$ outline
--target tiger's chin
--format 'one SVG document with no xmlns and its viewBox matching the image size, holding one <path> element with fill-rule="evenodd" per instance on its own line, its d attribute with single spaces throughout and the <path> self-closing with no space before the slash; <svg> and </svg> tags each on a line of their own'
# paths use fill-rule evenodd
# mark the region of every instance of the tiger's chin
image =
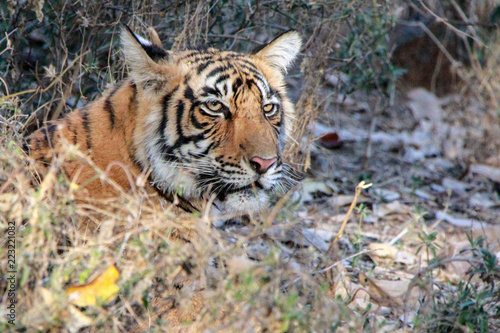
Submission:
<svg viewBox="0 0 500 333">
<path fill-rule="evenodd" d="M 212 211 L 214 218 L 212 224 L 216 227 L 222 227 L 226 221 L 244 214 L 255 212 L 263 209 L 267 207 L 269 202 L 269 196 L 267 192 L 263 190 L 255 191 L 251 189 L 232 193 L 226 195 L 223 200 L 217 199 L 214 202 L 214 209 Z"/>
</svg>

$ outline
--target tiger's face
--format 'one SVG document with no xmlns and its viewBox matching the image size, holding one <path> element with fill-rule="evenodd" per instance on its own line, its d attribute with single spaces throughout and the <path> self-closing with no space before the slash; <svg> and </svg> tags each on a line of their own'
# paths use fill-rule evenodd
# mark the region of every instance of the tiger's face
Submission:
<svg viewBox="0 0 500 333">
<path fill-rule="evenodd" d="M 267 203 L 269 193 L 287 183 L 287 171 L 282 159 L 283 147 L 291 129 L 294 107 L 286 96 L 284 74 L 300 49 L 301 41 L 298 33 L 292 31 L 282 35 L 256 53 L 249 55 L 212 49 L 175 52 L 166 51 L 128 31 L 122 34 L 125 55 L 131 71 L 131 76 L 137 88 L 137 97 L 139 114 L 138 125 L 134 134 L 136 159 L 151 170 L 151 177 L 153 185 L 165 192 L 176 193 L 187 199 L 213 200 L 217 209 L 223 212 L 236 212 L 260 209 Z"/>
</svg>

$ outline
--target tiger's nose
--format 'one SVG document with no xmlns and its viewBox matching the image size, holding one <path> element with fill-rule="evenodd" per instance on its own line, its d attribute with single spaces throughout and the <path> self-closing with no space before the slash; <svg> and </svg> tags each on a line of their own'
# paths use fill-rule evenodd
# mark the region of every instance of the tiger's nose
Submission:
<svg viewBox="0 0 500 333">
<path fill-rule="evenodd" d="M 255 171 L 259 174 L 263 174 L 273 165 L 277 162 L 277 158 L 276 157 L 268 159 L 264 159 L 256 156 L 250 159 L 250 164 Z"/>
</svg>

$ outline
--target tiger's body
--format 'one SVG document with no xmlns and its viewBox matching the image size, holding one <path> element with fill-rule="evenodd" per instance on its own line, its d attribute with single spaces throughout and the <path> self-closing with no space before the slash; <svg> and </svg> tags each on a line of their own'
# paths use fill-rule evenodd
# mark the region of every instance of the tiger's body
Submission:
<svg viewBox="0 0 500 333">
<path fill-rule="evenodd" d="M 57 121 L 46 124 L 27 138 L 26 142 L 30 155 L 41 163 L 50 163 L 54 153 L 65 142 L 75 145 L 83 152 L 122 189 L 129 190 L 140 175 L 148 176 L 148 190 L 158 192 L 170 200 L 178 194 L 186 204 L 184 210 L 201 209 L 203 203 L 213 197 L 215 210 L 224 213 L 249 211 L 263 208 L 267 201 L 269 193 L 280 186 L 286 178 L 281 156 L 286 139 L 291 130 L 294 108 L 286 95 L 284 74 L 300 49 L 301 43 L 299 35 L 294 31 L 283 34 L 254 54 L 249 55 L 212 49 L 175 52 L 168 51 L 137 36 L 127 29 L 122 32 L 122 41 L 126 62 L 130 69 L 129 77 L 99 99 Z M 94 166 L 73 159 L 65 162 L 63 168 L 69 179 L 82 186 L 86 196 L 97 197 L 116 195 L 116 188 L 98 179 Z"/>
</svg>

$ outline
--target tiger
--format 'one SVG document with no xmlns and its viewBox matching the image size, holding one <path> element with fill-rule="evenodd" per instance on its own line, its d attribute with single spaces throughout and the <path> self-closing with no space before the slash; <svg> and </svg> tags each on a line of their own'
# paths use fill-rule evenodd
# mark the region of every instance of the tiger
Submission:
<svg viewBox="0 0 500 333">
<path fill-rule="evenodd" d="M 302 43 L 300 34 L 294 30 L 287 31 L 249 54 L 206 48 L 190 48 L 180 51 L 167 50 L 154 38 L 146 39 L 136 34 L 125 24 L 120 33 L 121 45 L 128 76 L 96 100 L 69 113 L 61 119 L 47 123 L 26 138 L 24 148 L 37 163 L 49 166 L 58 149 L 65 143 L 71 144 L 91 159 L 93 166 L 74 158 L 66 160 L 62 167 L 66 176 L 81 187 L 77 190 L 92 198 L 108 197 L 116 194 L 116 188 L 96 178 L 96 168 L 106 171 L 109 178 L 125 191 L 131 190 L 132 182 L 140 177 L 147 177 L 147 189 L 188 212 L 201 211 L 209 201 L 214 215 L 234 214 L 261 210 L 268 205 L 270 195 L 285 184 L 289 174 L 283 159 L 283 150 L 291 134 L 295 110 L 292 102 L 287 96 L 285 76 L 300 51 Z"/>
</svg>

